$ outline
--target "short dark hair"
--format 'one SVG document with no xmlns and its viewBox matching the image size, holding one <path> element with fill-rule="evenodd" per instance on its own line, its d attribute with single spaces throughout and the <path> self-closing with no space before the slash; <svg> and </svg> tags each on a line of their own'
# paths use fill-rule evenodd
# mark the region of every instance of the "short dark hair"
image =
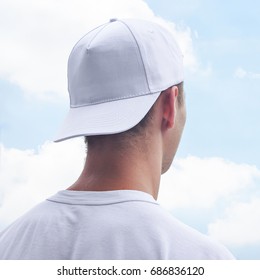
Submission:
<svg viewBox="0 0 260 280">
<path fill-rule="evenodd" d="M 126 131 L 120 133 L 114 134 L 115 136 L 116 137 L 121 139 L 132 138 L 139 135 L 146 130 L 147 127 L 153 119 L 154 105 L 151 108 L 142 120 L 136 125 L 130 129 Z M 86 146 L 91 145 L 96 142 L 99 142 L 112 135 L 95 135 L 93 136 L 85 136 L 84 138 Z M 179 93 L 177 98 L 179 106 L 182 106 L 184 102 L 183 82 L 182 82 L 178 84 L 177 83 L 178 91 Z"/>
</svg>

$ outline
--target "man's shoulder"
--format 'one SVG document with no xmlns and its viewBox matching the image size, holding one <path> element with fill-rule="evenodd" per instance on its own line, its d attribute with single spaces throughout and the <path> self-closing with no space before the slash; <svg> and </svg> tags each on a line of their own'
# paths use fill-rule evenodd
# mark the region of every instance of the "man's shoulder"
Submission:
<svg viewBox="0 0 260 280">
<path fill-rule="evenodd" d="M 133 258 L 142 256 L 142 258 L 167 259 L 232 259 L 233 257 L 225 248 L 196 230 L 184 224 L 150 198 L 143 194 L 133 193 L 128 197 L 125 192 L 112 193 L 113 199 L 107 194 L 94 195 L 93 197 L 83 200 L 79 197 L 80 193 L 70 193 L 74 197 L 58 196 L 54 196 L 36 206 L 20 218 L 0 234 L 0 248 L 4 244 L 10 244 L 9 247 L 15 246 L 15 248 L 9 248 L 10 258 L 20 257 L 13 252 L 25 252 L 25 245 L 28 252 L 28 245 L 37 242 L 37 249 L 43 240 L 51 240 L 59 243 L 71 238 L 72 230 L 66 231 L 66 229 L 73 229 L 77 236 L 77 240 L 81 240 L 82 246 L 101 240 L 107 240 L 106 245 L 110 249 L 106 256 L 110 256 L 113 251 L 116 252 L 114 245 L 120 243 L 124 248 L 124 254 L 119 257 L 126 258 Z M 53 235 L 53 231 L 63 233 L 63 241 Z M 44 247 L 40 253 L 45 252 Z M 69 195 L 66 191 L 63 195 Z M 90 237 L 86 240 L 86 234 Z M 82 251 L 82 259 L 85 256 Z M 70 258 L 69 252 L 66 256 Z M 101 251 L 99 256 L 103 256 Z M 134 253 L 131 251 L 136 248 Z M 77 196 L 76 201 L 74 196 Z M 115 256 L 119 258 L 117 254 Z"/>
<path fill-rule="evenodd" d="M 162 227 L 164 226 L 165 237 L 168 241 L 169 245 L 172 249 L 170 254 L 173 254 L 173 259 L 177 254 L 179 259 L 232 259 L 234 258 L 230 252 L 221 244 L 217 241 L 212 238 L 189 226 L 185 224 L 177 219 L 170 213 L 161 209 L 163 219 L 161 220 L 160 225 Z"/>
<path fill-rule="evenodd" d="M 171 259 L 232 259 L 234 258 L 230 252 L 221 244 L 217 241 L 180 221 L 162 207 L 158 205 L 157 207 L 143 206 L 144 211 L 141 215 L 145 221 L 143 226 L 146 227 L 147 238 L 152 237 L 164 248 L 166 258 Z"/>
</svg>

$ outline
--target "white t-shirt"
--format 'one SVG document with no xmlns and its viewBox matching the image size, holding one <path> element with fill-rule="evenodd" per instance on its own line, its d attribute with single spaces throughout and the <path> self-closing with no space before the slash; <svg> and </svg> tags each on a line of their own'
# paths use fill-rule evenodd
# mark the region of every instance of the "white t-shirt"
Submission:
<svg viewBox="0 0 260 280">
<path fill-rule="evenodd" d="M 138 191 L 127 190 L 96 192 L 63 190 L 51 197 L 34 208 L 17 220 L 0 234 L 0 259 L 133 259 L 177 259 L 181 260 L 188 259 L 233 259 L 232 254 L 223 247 L 202 234 L 178 221 L 155 201 L 151 195 Z"/>
</svg>

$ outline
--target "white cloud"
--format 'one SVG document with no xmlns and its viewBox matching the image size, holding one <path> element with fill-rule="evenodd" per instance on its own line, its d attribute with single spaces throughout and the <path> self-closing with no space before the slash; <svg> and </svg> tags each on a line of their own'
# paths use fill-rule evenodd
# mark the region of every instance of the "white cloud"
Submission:
<svg viewBox="0 0 260 280">
<path fill-rule="evenodd" d="M 20 86 L 26 93 L 30 93 L 38 97 L 51 97 L 55 92 L 55 97 L 67 95 L 66 66 L 68 56 L 72 47 L 79 38 L 89 30 L 98 24 L 106 22 L 109 18 L 116 17 L 120 18 L 127 17 L 135 17 L 159 21 L 165 24 L 164 20 L 154 16 L 153 12 L 143 0 L 98 0 L 94 1 L 86 0 L 74 0 L 76 1 L 62 0 L 55 1 L 47 0 L 42 1 L 24 0 L 19 1 L 13 0 L 1 0 L 0 19 L 5 23 L 0 29 L 0 38 L 1 42 L 0 49 L 0 77 L 8 80 Z M 197 59 L 193 49 L 191 32 L 188 27 L 178 27 L 174 23 L 170 23 L 172 29 L 179 41 L 185 55 L 185 63 L 188 68 L 197 69 L 198 65 Z"/>
<path fill-rule="evenodd" d="M 176 159 L 174 166 L 162 178 L 161 186 L 159 196 L 159 200 L 162 205 L 172 211 L 177 208 L 190 211 L 198 209 L 205 209 L 205 219 L 207 216 L 207 212 L 215 213 L 212 221 L 207 225 L 208 229 L 208 234 L 228 246 L 238 246 L 260 243 L 260 196 L 256 186 L 260 184 L 260 170 L 254 166 L 243 164 L 238 164 L 219 158 L 200 158 L 191 156 L 183 159 Z M 243 202 L 246 200 L 250 202 Z"/>
<path fill-rule="evenodd" d="M 256 243 L 260 244 L 260 197 L 250 199 L 252 200 L 248 202 L 237 202 L 232 204 L 226 211 L 226 215 L 223 219 L 218 219 L 212 223 L 208 227 L 208 234 L 219 240 L 224 244 L 231 246 L 251 245 Z"/>
<path fill-rule="evenodd" d="M 190 212 L 198 210 L 204 210 L 203 219 L 197 221 L 198 224 L 204 223 L 204 227 L 208 228 L 208 234 L 217 240 L 228 246 L 233 246 L 237 247 L 251 244 L 260 244 L 260 194 L 257 189 L 260 184 L 260 170 L 254 166 L 243 164 L 238 164 L 219 158 L 200 158 L 191 156 L 186 158 L 176 159 L 174 165 L 162 178 L 159 196 L 159 202 L 166 208 L 174 213 L 175 209 L 182 209 L 182 212 Z M 205 219 L 211 221 L 208 225 L 201 221 Z"/>
<path fill-rule="evenodd" d="M 157 17 L 153 19 L 153 20 L 164 26 L 166 28 L 173 33 L 175 38 L 177 38 L 184 57 L 184 66 L 190 70 L 193 71 L 200 71 L 200 67 L 199 62 L 196 56 L 195 51 L 193 46 L 192 33 L 191 29 L 187 26 L 182 24 L 183 25 L 177 25 L 174 23 L 163 19 L 158 17 Z"/>
<path fill-rule="evenodd" d="M 233 198 L 232 195 L 251 187 L 255 184 L 255 180 L 260 179 L 260 171 L 256 167 L 245 164 L 238 164 L 219 158 L 201 158 L 190 156 L 189 157 L 175 160 L 174 165 L 166 174 L 162 176 L 161 185 L 159 196 L 163 205 L 169 209 L 186 207 L 195 208 L 212 208 L 219 199 L 225 199 L 227 202 Z"/>
<path fill-rule="evenodd" d="M 67 188 L 76 180 L 82 169 L 84 161 L 84 148 L 83 139 L 74 139 L 74 140 L 62 142 L 58 144 L 47 142 L 36 151 L 32 150 L 19 150 L 13 148 L 9 149 L 0 144 L 0 229 L 8 224 L 34 205 L 39 202 L 45 199 L 59 190 Z"/>
<path fill-rule="evenodd" d="M 222 199 L 224 203 L 224 208 L 228 208 L 227 217 L 211 222 L 209 233 L 218 239 L 226 241 L 229 237 L 227 233 L 223 233 L 229 223 L 233 233 L 240 227 L 245 229 L 241 233 L 242 237 L 238 237 L 237 242 L 244 242 L 243 238 L 255 240 L 249 230 L 259 233 L 259 224 L 255 222 L 259 216 L 259 198 L 252 200 L 252 204 L 244 204 L 239 201 L 239 194 L 247 191 L 249 198 L 255 196 L 254 184 L 260 177 L 260 171 L 256 167 L 244 164 L 237 164 L 218 158 L 208 158 L 189 157 L 181 159 L 176 159 L 174 166 L 162 178 L 159 196 L 159 201 L 162 205 L 171 210 L 176 208 L 201 209 L 213 209 L 218 214 L 218 200 Z M 68 187 L 78 178 L 83 166 L 85 154 L 83 138 L 57 143 L 47 142 L 36 151 L 32 150 L 9 149 L 0 144 L 0 230 L 2 229 L 37 203 L 45 199 L 60 190 Z M 232 204 L 235 196 L 237 204 Z"/>
<path fill-rule="evenodd" d="M 241 67 L 238 67 L 234 72 L 234 77 L 237 78 L 242 79 L 246 78 L 253 79 L 260 79 L 260 73 L 250 72 L 245 70 Z"/>
</svg>

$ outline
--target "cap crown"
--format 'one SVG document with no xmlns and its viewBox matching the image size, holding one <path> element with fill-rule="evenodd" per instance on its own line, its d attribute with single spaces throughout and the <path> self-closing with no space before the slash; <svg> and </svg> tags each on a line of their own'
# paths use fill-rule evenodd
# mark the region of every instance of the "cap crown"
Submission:
<svg viewBox="0 0 260 280">
<path fill-rule="evenodd" d="M 96 28 L 83 37 L 74 47 L 70 55 L 68 65 L 68 85 L 70 96 L 70 103 L 72 108 L 96 104 L 145 95 L 161 91 L 173 85 L 183 81 L 183 73 L 182 54 L 171 33 L 157 24 L 142 20 L 128 19 L 126 20 L 114 20 Z"/>
</svg>

